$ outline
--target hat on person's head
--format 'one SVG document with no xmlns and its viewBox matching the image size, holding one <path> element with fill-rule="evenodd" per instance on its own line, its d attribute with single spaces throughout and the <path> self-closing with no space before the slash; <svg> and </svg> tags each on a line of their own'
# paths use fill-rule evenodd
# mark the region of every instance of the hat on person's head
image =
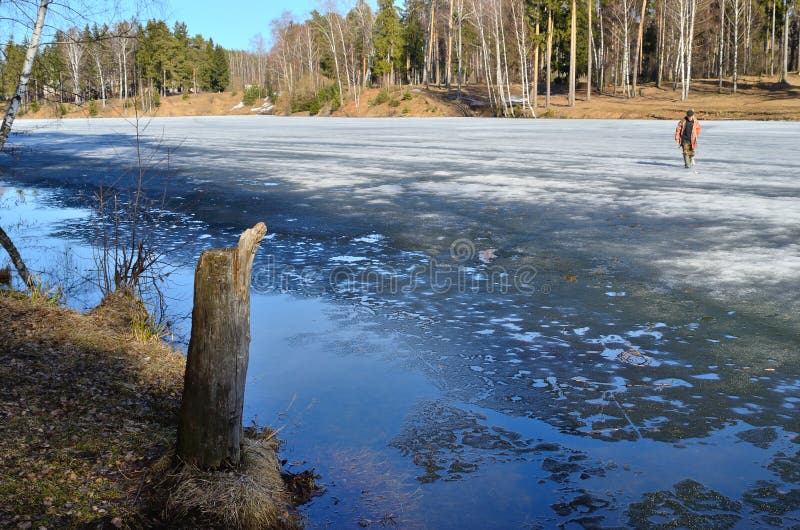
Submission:
<svg viewBox="0 0 800 530">
<path fill-rule="evenodd" d="M 694 111 L 690 109 L 690 110 L 687 111 L 686 116 L 689 117 L 690 117 L 694 115 Z"/>
</svg>

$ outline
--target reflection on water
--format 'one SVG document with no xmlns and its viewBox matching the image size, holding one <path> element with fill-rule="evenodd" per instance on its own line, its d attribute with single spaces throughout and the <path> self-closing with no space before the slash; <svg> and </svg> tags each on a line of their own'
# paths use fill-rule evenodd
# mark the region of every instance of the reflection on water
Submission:
<svg viewBox="0 0 800 530">
<path fill-rule="evenodd" d="M 302 277 L 303 289 L 320 289 L 321 296 L 291 293 L 291 282 L 260 284 L 252 299 L 252 345 L 245 410 L 246 420 L 278 427 L 287 442 L 283 452 L 291 468 L 315 467 L 327 492 L 303 509 L 312 527 L 398 524 L 404 527 L 548 527 L 552 525 L 729 528 L 745 521 L 779 526 L 797 522 L 800 497 L 800 448 L 791 427 L 800 392 L 800 380 L 788 373 L 775 374 L 776 358 L 744 357 L 737 347 L 749 340 L 733 314 L 662 295 L 655 306 L 642 299 L 652 293 L 620 282 L 607 270 L 583 291 L 552 276 L 546 280 L 561 287 L 559 298 L 526 298 L 516 293 L 477 296 L 466 291 L 431 296 L 424 276 L 414 293 L 377 293 L 372 286 L 335 290 L 317 278 Z M 59 207 L 59 192 L 28 190 L 12 193 L 6 188 L 0 220 L 20 237 L 27 258 L 45 273 L 53 264 L 48 248 L 66 248 L 79 269 L 91 255 L 79 228 L 88 211 Z M 313 263 L 329 274 L 352 252 L 385 269 L 421 266 L 427 254 L 391 249 L 388 236 L 372 234 L 322 245 L 281 235 L 272 235 L 259 256 L 260 263 Z M 191 270 L 185 268 L 171 285 L 175 312 L 187 312 Z M 700 366 L 689 359 L 700 348 L 717 352 Z M 628 321 L 646 306 L 651 322 Z M 89 305 L 95 295 L 86 290 L 74 305 Z M 204 236 L 208 228 L 187 218 L 183 221 Z M 414 297 L 425 297 L 424 315 L 412 316 L 422 307 Z M 648 363 L 629 362 L 632 355 L 647 356 Z M 465 273 L 480 274 L 480 263 Z"/>
<path fill-rule="evenodd" d="M 379 204 L 337 195 L 339 212 L 329 210 L 317 190 L 281 195 L 284 183 L 188 178 L 175 184 L 176 199 L 163 240 L 181 264 L 167 290 L 174 315 L 188 314 L 192 264 L 202 248 L 232 244 L 240 228 L 278 208 L 277 220 L 254 263 L 251 356 L 245 407 L 245 420 L 281 428 L 287 466 L 316 469 L 327 491 L 303 509 L 312 527 L 399 526 L 405 528 L 564 528 L 647 527 L 738 528 L 800 525 L 800 423 L 800 362 L 792 317 L 750 310 L 688 289 L 667 289 L 620 257 L 586 254 L 585 249 L 529 244 L 528 231 L 556 230 L 545 215 L 529 230 L 530 216 L 511 206 L 486 206 L 468 220 L 449 218 L 451 203 L 428 204 L 425 230 L 408 231 L 409 222 L 362 223 Z M 78 280 L 91 268 L 90 231 L 85 222 L 90 194 L 69 187 L 15 192 L 24 179 L 8 175 L 0 209 L 0 223 L 11 231 L 32 267 L 57 278 L 69 270 Z M 96 301 L 95 290 L 85 289 L 68 300 L 74 307 L 87 307 Z M 503 208 L 503 227 L 475 228 L 495 216 Z M 54 250 L 65 249 L 71 266 L 59 266 Z M 89 170 L 81 186 L 102 178 Z M 44 179 L 50 169 L 33 166 Z"/>
</svg>

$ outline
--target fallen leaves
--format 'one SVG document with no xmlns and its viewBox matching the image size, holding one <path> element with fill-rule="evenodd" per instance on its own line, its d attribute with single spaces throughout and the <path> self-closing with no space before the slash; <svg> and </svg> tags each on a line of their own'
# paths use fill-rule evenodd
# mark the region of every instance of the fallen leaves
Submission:
<svg viewBox="0 0 800 530">
<path fill-rule="evenodd" d="M 0 528 L 73 527 L 102 521 L 105 526 L 123 527 L 136 519 L 141 527 L 146 495 L 139 495 L 153 461 L 174 443 L 174 422 L 182 380 L 183 356 L 159 344 L 137 344 L 118 329 L 109 330 L 101 320 L 64 309 L 0 294 Z"/>
</svg>

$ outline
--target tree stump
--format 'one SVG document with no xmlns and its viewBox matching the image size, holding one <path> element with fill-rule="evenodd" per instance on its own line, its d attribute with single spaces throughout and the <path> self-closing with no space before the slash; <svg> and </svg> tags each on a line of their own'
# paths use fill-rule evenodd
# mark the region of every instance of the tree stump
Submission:
<svg viewBox="0 0 800 530">
<path fill-rule="evenodd" d="M 239 465 L 242 433 L 243 403 L 250 342 L 250 280 L 254 256 L 267 230 L 263 222 L 242 233 L 237 247 L 206 250 L 201 255 L 196 268 L 191 332 L 179 419 L 177 443 L 177 457 L 185 463 L 204 469 L 215 469 Z"/>
</svg>

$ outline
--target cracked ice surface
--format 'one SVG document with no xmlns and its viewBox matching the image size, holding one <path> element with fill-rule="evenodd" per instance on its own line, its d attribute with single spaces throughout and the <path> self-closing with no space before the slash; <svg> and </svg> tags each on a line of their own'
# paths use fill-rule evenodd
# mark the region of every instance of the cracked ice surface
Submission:
<svg viewBox="0 0 800 530">
<path fill-rule="evenodd" d="M 170 148 L 170 190 L 186 219 L 176 218 L 173 230 L 200 246 L 229 243 L 242 227 L 265 219 L 271 231 L 255 267 L 264 266 L 266 253 L 300 277 L 304 266 L 322 274 L 338 270 L 370 272 L 370 282 L 349 277 L 308 299 L 254 297 L 253 320 L 276 325 L 254 325 L 251 376 L 268 384 L 248 386 L 250 410 L 261 415 L 285 395 L 321 397 L 296 435 L 298 457 L 321 461 L 326 476 L 348 476 L 350 459 L 412 473 L 411 484 L 371 486 L 365 477 L 354 477 L 352 494 L 335 493 L 342 506 L 309 509 L 323 521 L 369 489 L 377 498 L 396 488 L 416 492 L 417 483 L 449 484 L 401 501 L 417 503 L 427 527 L 517 525 L 526 520 L 554 527 L 586 509 L 619 526 L 625 507 L 656 489 L 660 499 L 684 501 L 705 487 L 732 499 L 776 497 L 771 507 L 797 512 L 792 486 L 775 482 L 796 470 L 796 396 L 800 388 L 796 330 L 800 329 L 800 182 L 792 155 L 800 123 L 705 122 L 696 169 L 686 171 L 672 139 L 673 122 L 370 119 L 366 120 L 228 117 L 157 119 L 146 122 L 145 147 Z M 16 179 L 90 190 L 109 176 L 109 159 L 122 169 L 133 157 L 131 125 L 120 120 L 61 121 L 57 124 L 21 121 Z M 434 261 L 459 266 L 467 281 L 465 289 L 441 290 L 414 272 Z M 496 267 L 511 277 L 524 266 L 535 266 L 536 293 L 487 290 Z M 529 519 L 532 509 L 517 492 L 526 488 L 538 496 L 537 513 L 555 511 L 549 519 Z M 409 289 L 379 291 L 375 274 L 390 277 Z M 336 299 L 334 320 L 324 316 L 318 299 Z M 506 491 L 501 497 L 470 498 L 476 480 L 482 492 Z M 452 248 L 462 239 L 474 246 L 462 259 Z M 362 362 L 369 352 L 379 352 L 377 366 Z M 496 508 L 517 497 L 521 500 L 502 514 Z M 156 173 L 150 188 L 159 193 L 162 174 Z M 611 496 L 608 484 L 626 485 Z"/>
<path fill-rule="evenodd" d="M 377 220 L 400 212 L 399 224 L 411 226 L 413 219 L 434 229 L 455 224 L 478 204 L 498 209 L 497 221 L 523 231 L 513 215 L 504 219 L 504 209 L 525 209 L 531 232 L 565 246 L 625 257 L 654 272 L 669 285 L 689 285 L 719 294 L 756 296 L 798 309 L 799 289 L 789 289 L 800 277 L 800 180 L 791 154 L 800 131 L 799 124 L 756 122 L 705 122 L 696 168 L 684 171 L 672 139 L 673 122 L 647 121 L 568 120 L 512 121 L 456 119 L 353 120 L 246 117 L 155 119 L 145 123 L 149 141 L 174 147 L 173 166 L 192 173 L 197 182 L 209 181 L 218 185 L 260 182 L 344 205 L 343 213 L 357 214 L 365 206 Z M 19 121 L 19 129 L 38 133 L 17 141 L 25 144 L 46 136 L 50 149 L 91 158 L 131 156 L 130 147 L 112 134 L 132 135 L 131 126 L 120 120 L 66 120 L 54 125 Z M 454 204 L 452 220 L 426 208 L 434 197 Z"/>
</svg>

